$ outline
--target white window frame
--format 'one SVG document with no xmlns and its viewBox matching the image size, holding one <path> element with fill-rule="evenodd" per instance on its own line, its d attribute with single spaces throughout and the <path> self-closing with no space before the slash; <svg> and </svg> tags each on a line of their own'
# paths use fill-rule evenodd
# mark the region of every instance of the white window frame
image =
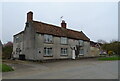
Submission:
<svg viewBox="0 0 120 81">
<path fill-rule="evenodd" d="M 84 55 L 84 49 L 80 49 L 79 51 L 79 55 Z"/>
<path fill-rule="evenodd" d="M 44 56 L 52 56 L 52 48 L 50 47 L 45 47 L 44 50 Z"/>
<path fill-rule="evenodd" d="M 47 43 L 53 43 L 53 36 L 51 35 L 45 34 L 44 37 L 44 42 Z"/>
<path fill-rule="evenodd" d="M 68 44 L 68 38 L 66 37 L 61 37 L 61 44 Z"/>
<path fill-rule="evenodd" d="M 61 48 L 61 55 L 68 55 L 68 49 L 66 48 Z"/>
</svg>

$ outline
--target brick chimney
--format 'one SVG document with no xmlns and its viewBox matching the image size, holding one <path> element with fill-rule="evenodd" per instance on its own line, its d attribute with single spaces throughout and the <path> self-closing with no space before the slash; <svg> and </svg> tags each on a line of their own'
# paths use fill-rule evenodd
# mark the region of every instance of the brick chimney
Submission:
<svg viewBox="0 0 120 81">
<path fill-rule="evenodd" d="M 33 11 L 32 13 L 31 11 L 27 13 L 27 22 L 33 21 Z"/>
<path fill-rule="evenodd" d="M 64 20 L 62 20 L 61 27 L 66 28 L 66 24 L 67 25 Z"/>
</svg>

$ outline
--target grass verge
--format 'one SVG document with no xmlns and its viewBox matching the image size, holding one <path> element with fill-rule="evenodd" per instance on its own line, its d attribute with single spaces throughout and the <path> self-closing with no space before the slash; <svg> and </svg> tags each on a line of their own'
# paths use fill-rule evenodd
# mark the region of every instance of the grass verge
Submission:
<svg viewBox="0 0 120 81">
<path fill-rule="evenodd" d="M 5 64 L 0 64 L 0 72 L 6 72 L 13 71 L 15 70 L 11 67 Z"/>
<path fill-rule="evenodd" d="M 118 57 L 119 56 L 115 56 L 111 57 L 102 57 L 97 60 L 109 61 L 116 60 L 120 60 L 120 56 Z"/>
</svg>

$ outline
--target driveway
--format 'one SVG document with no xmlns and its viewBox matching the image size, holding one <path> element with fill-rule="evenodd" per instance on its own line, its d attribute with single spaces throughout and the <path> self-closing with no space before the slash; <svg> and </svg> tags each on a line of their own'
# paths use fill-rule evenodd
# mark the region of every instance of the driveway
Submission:
<svg viewBox="0 0 120 81">
<path fill-rule="evenodd" d="M 90 59 L 84 59 L 80 60 L 67 60 L 55 62 L 46 63 L 30 62 L 14 64 L 10 64 L 15 68 L 15 71 L 11 72 L 7 72 L 3 73 L 3 79 L 117 79 L 118 77 L 118 61 L 101 61 Z"/>
</svg>

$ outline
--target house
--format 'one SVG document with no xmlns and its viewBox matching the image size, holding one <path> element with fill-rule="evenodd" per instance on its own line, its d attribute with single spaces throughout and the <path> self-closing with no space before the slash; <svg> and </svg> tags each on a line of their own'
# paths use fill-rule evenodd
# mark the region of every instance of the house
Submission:
<svg viewBox="0 0 120 81">
<path fill-rule="evenodd" d="M 14 37 L 13 48 L 13 57 L 19 59 L 36 60 L 56 59 L 75 59 L 75 57 L 78 57 L 82 55 L 82 56 L 87 57 L 91 56 L 90 53 L 90 40 L 82 31 L 78 31 L 72 30 L 67 27 L 67 23 L 63 20 L 62 19 L 61 26 L 61 27 L 45 23 L 41 22 L 42 21 L 37 21 L 33 20 L 33 11 L 32 13 L 31 11 L 27 13 L 27 18 L 26 25 L 24 31 L 22 31 L 17 34 L 12 37 Z"/>
<path fill-rule="evenodd" d="M 96 42 L 90 41 L 90 54 L 92 57 L 96 57 L 99 56 L 102 49 L 101 48 L 101 44 Z"/>
</svg>

